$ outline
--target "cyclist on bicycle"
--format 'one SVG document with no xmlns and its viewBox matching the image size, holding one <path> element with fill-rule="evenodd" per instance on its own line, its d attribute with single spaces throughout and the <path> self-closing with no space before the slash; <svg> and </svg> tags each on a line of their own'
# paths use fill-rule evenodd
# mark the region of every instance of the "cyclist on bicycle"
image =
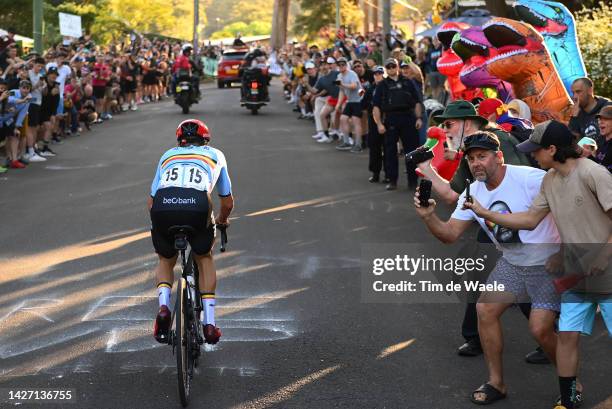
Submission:
<svg viewBox="0 0 612 409">
<path fill-rule="evenodd" d="M 156 275 L 159 301 L 159 309 L 154 328 L 154 336 L 158 342 L 167 343 L 169 329 L 171 324 L 170 297 L 173 280 L 173 269 L 177 260 L 178 253 L 174 246 L 174 236 L 169 233 L 169 227 L 177 225 L 190 225 L 195 231 L 188 238 L 199 273 L 199 284 L 204 312 L 201 318 L 206 342 L 210 344 L 216 344 L 221 336 L 221 330 L 215 326 L 214 314 L 216 281 L 216 271 L 212 255 L 212 249 L 215 238 L 215 224 L 227 225 L 229 216 L 233 208 L 233 197 L 225 157 L 220 150 L 208 146 L 211 136 L 205 123 L 196 119 L 189 119 L 180 123 L 176 131 L 178 147 L 173 148 L 164 153 L 160 160 L 152 183 L 150 196 L 148 202 L 152 224 L 151 234 L 154 247 L 159 259 Z M 215 221 L 213 214 L 210 195 L 215 185 L 220 198 L 220 212 Z"/>
</svg>

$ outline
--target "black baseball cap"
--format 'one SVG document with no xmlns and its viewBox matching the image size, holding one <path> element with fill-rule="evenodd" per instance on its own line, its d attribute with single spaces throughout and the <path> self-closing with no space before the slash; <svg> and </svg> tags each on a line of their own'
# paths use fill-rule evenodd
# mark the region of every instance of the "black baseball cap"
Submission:
<svg viewBox="0 0 612 409">
<path fill-rule="evenodd" d="M 573 144 L 574 136 L 566 125 L 556 120 L 549 120 L 536 125 L 529 139 L 517 145 L 518 150 L 524 153 L 530 153 L 553 145 L 560 147 L 570 146 Z"/>
<path fill-rule="evenodd" d="M 495 151 L 495 152 L 499 151 L 500 147 L 500 143 L 498 137 L 494 134 L 490 132 L 486 131 L 480 131 L 473 134 L 466 136 L 464 140 L 464 151 L 467 153 L 470 149 L 474 148 L 478 148 Z"/>
</svg>

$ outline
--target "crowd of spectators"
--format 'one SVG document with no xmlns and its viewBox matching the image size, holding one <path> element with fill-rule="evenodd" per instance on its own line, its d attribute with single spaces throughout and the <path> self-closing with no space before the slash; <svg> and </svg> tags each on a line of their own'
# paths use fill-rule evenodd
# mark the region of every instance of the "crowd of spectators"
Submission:
<svg viewBox="0 0 612 409">
<path fill-rule="evenodd" d="M 34 52 L 24 53 L 11 37 L 3 38 L 0 50 L 0 143 L 5 146 L 6 154 L 5 162 L 0 162 L 0 173 L 6 172 L 7 168 L 21 169 L 33 162 L 43 162 L 56 155 L 52 144 L 62 144 L 67 138 L 77 136 L 90 130 L 92 125 L 113 119 L 113 115 L 137 110 L 139 105 L 156 102 L 168 96 L 171 82 L 171 65 L 181 51 L 181 43 L 172 41 L 156 39 L 151 40 L 133 35 L 130 41 L 103 46 L 95 44 L 88 35 L 70 43 L 63 42 L 39 55 Z M 208 55 L 216 51 L 212 48 L 204 48 L 201 53 Z"/>
<path fill-rule="evenodd" d="M 314 139 L 317 144 L 336 144 L 335 149 L 359 154 L 368 147 L 370 183 L 384 182 L 388 191 L 398 189 L 398 151 L 407 154 L 436 145 L 432 135 L 442 133 L 445 143 L 437 162 L 454 162 L 456 167 L 446 178 L 430 158 L 405 162 L 409 189 L 415 190 L 415 208 L 433 235 L 445 243 L 451 243 L 467 232 L 472 221 L 479 221 L 479 232 L 465 251 L 474 255 L 483 250 L 479 243 L 496 243 L 501 251 L 493 258 L 488 283 L 504 283 L 509 290 L 505 298 L 485 293 L 475 295 L 476 302 L 468 302 L 461 327 L 465 343 L 458 348 L 458 354 L 467 357 L 485 354 L 489 371 L 488 381 L 476 389 L 469 398 L 476 404 L 488 404 L 508 396 L 502 368 L 503 337 L 500 330 L 502 312 L 516 303 L 529 322 L 531 332 L 539 346 L 524 357 L 528 363 L 556 363 L 561 395 L 553 406 L 559 409 L 573 409 L 583 402 L 583 386 L 577 379 L 579 334 L 591 334 L 596 311 L 600 311 L 612 337 L 612 302 L 609 283 L 612 235 L 612 103 L 606 98 L 594 95 L 597 86 L 588 78 L 577 79 L 572 85 L 573 113 L 569 124 L 552 120 L 533 126 L 529 106 L 518 98 L 506 104 L 496 98 L 452 102 L 445 77 L 435 67 L 442 49 L 437 39 L 405 40 L 399 31 L 383 37 L 381 32 L 349 35 L 342 30 L 330 47 L 323 48 L 315 44 L 294 43 L 272 53 L 270 65 L 281 77 L 286 99 L 301 119 L 314 121 Z M 607 285 L 592 285 L 589 291 L 570 288 L 561 296 L 553 283 L 563 273 L 578 272 L 585 276 L 607 274 Z M 428 209 L 421 205 L 417 185 L 417 175 L 432 181 L 432 196 L 457 208 L 446 223 L 434 214 L 435 201 L 431 199 Z M 567 261 L 577 253 L 575 243 L 599 243 L 597 250 L 579 251 L 585 260 L 578 268 Z M 468 185 L 472 190 L 473 203 L 466 199 Z M 383 61 L 382 47 L 387 47 L 390 57 Z"/>
<path fill-rule="evenodd" d="M 371 181 L 384 180 L 390 190 L 397 188 L 395 151 L 407 153 L 427 141 L 427 125 L 434 125 L 431 116 L 438 113 L 452 101 L 445 77 L 436 68 L 443 47 L 436 37 L 425 37 L 416 42 L 412 39 L 405 39 L 401 31 L 395 29 L 385 36 L 381 30 L 365 34 L 357 33 L 349 34 L 342 28 L 328 48 L 313 44 L 295 42 L 277 50 L 270 50 L 270 72 L 280 76 L 287 101 L 299 115 L 300 119 L 312 119 L 315 128 L 313 138 L 318 143 L 337 143 L 336 149 L 358 153 L 369 147 Z M 610 100 L 595 95 L 596 85 L 587 78 L 581 78 L 573 84 L 574 114 L 568 126 L 578 139 L 587 138 L 578 145 L 586 151 L 593 150 L 587 157 L 609 168 L 611 156 L 608 152 L 610 126 L 606 127 L 608 111 L 598 116 L 603 107 L 610 104 Z M 487 121 L 486 127 L 506 135 L 514 145 L 527 139 L 533 130 L 530 109 L 526 103 L 517 99 L 505 104 L 497 98 L 477 99 L 470 102 Z M 387 92 L 375 98 L 375 89 L 385 90 L 395 83 L 402 84 L 403 79 L 409 80 L 400 93 Z M 394 105 L 394 96 L 405 97 L 412 100 L 407 107 Z M 459 151 L 451 140 L 445 155 L 450 158 Z M 523 156 L 523 162 L 537 167 L 535 159 Z M 385 128 L 385 138 L 380 132 L 378 121 Z M 383 61 L 383 47 L 391 57 Z M 408 186 L 415 187 L 415 179 L 411 176 Z M 380 117 L 377 122 L 377 104 Z"/>
</svg>

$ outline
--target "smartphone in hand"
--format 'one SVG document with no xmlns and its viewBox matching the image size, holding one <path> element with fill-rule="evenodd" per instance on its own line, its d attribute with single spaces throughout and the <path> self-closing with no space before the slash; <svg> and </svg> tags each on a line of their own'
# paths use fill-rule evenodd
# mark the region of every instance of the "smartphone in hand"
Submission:
<svg viewBox="0 0 612 409">
<path fill-rule="evenodd" d="M 420 182 L 419 187 L 419 201 L 421 206 L 423 207 L 427 207 L 429 206 L 429 202 L 428 202 L 431 196 L 432 183 L 430 180 L 426 179 L 422 179 Z"/>
<path fill-rule="evenodd" d="M 470 185 L 471 183 L 469 179 L 466 179 L 466 192 L 465 201 L 468 202 L 472 203 L 473 202 L 472 198 L 470 194 Z"/>
</svg>

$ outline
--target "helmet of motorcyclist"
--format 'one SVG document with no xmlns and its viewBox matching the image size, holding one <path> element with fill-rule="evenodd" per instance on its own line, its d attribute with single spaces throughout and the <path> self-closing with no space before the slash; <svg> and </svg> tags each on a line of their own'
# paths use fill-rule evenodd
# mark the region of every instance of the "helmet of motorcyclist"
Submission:
<svg viewBox="0 0 612 409">
<path fill-rule="evenodd" d="M 193 50 L 193 46 L 189 43 L 186 43 L 182 45 L 181 50 L 183 54 L 188 53 L 186 52 L 191 52 Z"/>
<path fill-rule="evenodd" d="M 197 119 L 187 119 L 179 124 L 176 130 L 176 135 L 179 146 L 186 146 L 191 144 L 206 145 L 210 140 L 211 136 L 208 127 L 204 122 Z"/>
</svg>

